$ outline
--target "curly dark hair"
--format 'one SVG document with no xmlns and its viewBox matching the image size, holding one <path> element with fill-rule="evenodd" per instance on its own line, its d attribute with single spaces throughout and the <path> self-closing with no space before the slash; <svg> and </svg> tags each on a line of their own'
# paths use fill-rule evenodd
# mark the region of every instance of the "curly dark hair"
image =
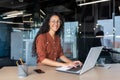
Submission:
<svg viewBox="0 0 120 80">
<path fill-rule="evenodd" d="M 50 28 L 49 24 L 50 18 L 55 15 L 58 16 L 61 22 L 60 27 L 56 33 L 55 34 L 55 35 L 59 35 L 60 37 L 60 35 L 63 30 L 64 23 L 63 18 L 59 13 L 53 12 L 55 13 L 48 14 L 43 22 L 42 26 L 40 27 L 38 33 L 37 31 L 37 35 L 36 35 L 34 40 L 33 43 L 32 48 L 32 52 L 33 56 L 34 56 L 38 55 L 36 53 L 36 40 L 39 35 L 42 34 L 49 32 L 49 26 Z"/>
</svg>

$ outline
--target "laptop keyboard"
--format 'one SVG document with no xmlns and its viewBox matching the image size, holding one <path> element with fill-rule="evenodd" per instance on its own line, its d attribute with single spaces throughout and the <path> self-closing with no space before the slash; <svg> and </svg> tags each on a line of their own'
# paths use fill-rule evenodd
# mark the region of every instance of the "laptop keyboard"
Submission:
<svg viewBox="0 0 120 80">
<path fill-rule="evenodd" d="M 81 69 L 83 67 L 79 65 L 80 66 L 75 67 L 77 68 L 73 67 L 67 70 L 68 71 L 77 71 Z"/>
</svg>

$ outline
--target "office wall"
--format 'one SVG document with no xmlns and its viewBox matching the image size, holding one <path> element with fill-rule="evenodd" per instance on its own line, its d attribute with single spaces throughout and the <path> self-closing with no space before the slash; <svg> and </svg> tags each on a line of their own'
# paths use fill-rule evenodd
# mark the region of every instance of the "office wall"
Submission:
<svg viewBox="0 0 120 80">
<path fill-rule="evenodd" d="M 10 39 L 11 27 L 10 29 L 9 25 L 5 24 L 0 24 L 0 57 L 6 57 L 10 56 Z"/>
</svg>

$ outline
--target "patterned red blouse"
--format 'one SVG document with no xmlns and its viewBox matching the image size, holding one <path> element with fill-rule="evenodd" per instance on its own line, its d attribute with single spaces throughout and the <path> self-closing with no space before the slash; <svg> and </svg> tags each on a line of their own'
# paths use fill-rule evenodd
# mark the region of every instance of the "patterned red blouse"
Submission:
<svg viewBox="0 0 120 80">
<path fill-rule="evenodd" d="M 46 58 L 53 60 L 55 60 L 61 56 L 63 55 L 63 50 L 61 46 L 60 37 L 56 35 L 54 39 L 53 39 L 49 33 L 44 33 L 46 34 L 41 34 L 37 37 L 36 44 L 36 49 L 38 57 L 37 59 L 37 63 L 38 63 L 45 59 Z"/>
</svg>

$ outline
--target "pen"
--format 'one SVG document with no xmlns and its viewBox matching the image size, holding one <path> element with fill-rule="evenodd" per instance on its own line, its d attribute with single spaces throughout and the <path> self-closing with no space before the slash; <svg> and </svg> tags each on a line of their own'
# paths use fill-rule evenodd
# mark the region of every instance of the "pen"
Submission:
<svg viewBox="0 0 120 80">
<path fill-rule="evenodd" d="M 21 65 L 23 65 L 24 64 L 22 58 L 20 58 Z"/>
<path fill-rule="evenodd" d="M 19 65 L 17 60 L 16 63 L 17 67 Z"/>
</svg>

